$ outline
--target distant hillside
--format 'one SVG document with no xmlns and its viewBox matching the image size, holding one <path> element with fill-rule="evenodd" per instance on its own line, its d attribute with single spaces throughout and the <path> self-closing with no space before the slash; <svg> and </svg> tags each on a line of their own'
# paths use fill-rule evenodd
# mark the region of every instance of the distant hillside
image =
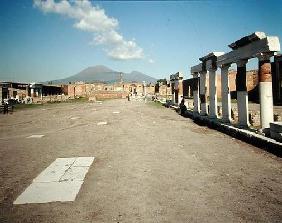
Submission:
<svg viewBox="0 0 282 223">
<path fill-rule="evenodd" d="M 120 80 L 120 72 L 115 71 L 107 67 L 102 65 L 97 65 L 99 66 L 89 67 L 74 75 L 64 79 L 55 80 L 47 81 L 49 82 L 53 82 L 51 83 L 56 84 L 64 83 L 66 84 L 70 82 L 82 81 L 90 83 L 93 82 L 103 82 L 110 83 L 115 82 Z M 122 75 L 123 81 L 128 82 L 140 82 L 145 81 L 148 83 L 152 83 L 156 82 L 156 79 L 140 72 L 136 71 L 132 71 L 131 73 L 123 73 L 122 71 Z"/>
</svg>

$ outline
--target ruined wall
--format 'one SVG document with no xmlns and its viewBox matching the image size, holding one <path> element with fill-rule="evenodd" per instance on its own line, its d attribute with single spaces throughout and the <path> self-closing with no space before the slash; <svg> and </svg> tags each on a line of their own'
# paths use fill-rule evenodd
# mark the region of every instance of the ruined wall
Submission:
<svg viewBox="0 0 282 223">
<path fill-rule="evenodd" d="M 97 100 L 106 99 L 111 99 L 126 98 L 126 97 L 128 94 L 128 92 L 124 92 L 112 91 L 96 91 L 95 93 L 93 92 L 94 93 L 90 96 L 95 96 Z"/>
<path fill-rule="evenodd" d="M 146 86 L 146 90 L 147 94 L 155 95 L 154 94 L 156 93 L 156 86 L 154 85 L 148 85 L 150 86 Z"/>
</svg>

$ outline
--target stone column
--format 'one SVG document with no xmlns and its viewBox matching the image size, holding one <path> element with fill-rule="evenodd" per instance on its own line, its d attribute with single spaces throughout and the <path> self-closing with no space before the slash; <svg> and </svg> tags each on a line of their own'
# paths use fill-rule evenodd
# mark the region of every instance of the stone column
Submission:
<svg viewBox="0 0 282 223">
<path fill-rule="evenodd" d="M 43 99 L 43 87 L 41 86 L 40 91 L 40 95 L 42 101 Z"/>
<path fill-rule="evenodd" d="M 267 55 L 265 54 L 260 56 L 259 57 L 259 87 L 260 107 L 260 116 L 261 126 L 263 131 L 268 130 L 270 127 L 270 122 L 273 122 L 273 102 L 272 81 L 271 66 L 270 59 L 271 55 Z"/>
<path fill-rule="evenodd" d="M 175 89 L 174 89 L 175 87 L 175 83 L 173 82 L 171 82 L 171 86 L 172 100 L 172 104 L 176 103 L 175 102 Z"/>
<path fill-rule="evenodd" d="M 231 119 L 231 99 L 229 85 L 229 81 L 228 72 L 230 65 L 231 64 L 225 64 L 227 65 L 222 65 L 221 70 L 221 83 L 222 101 L 222 118 L 223 122 L 228 123 L 230 123 Z"/>
<path fill-rule="evenodd" d="M 217 117 L 217 92 L 216 88 L 217 84 L 217 80 L 216 69 L 214 68 L 210 68 L 209 71 L 209 104 L 210 108 L 209 113 L 209 118 L 216 119 Z"/>
<path fill-rule="evenodd" d="M 200 105 L 199 90 L 199 81 L 198 74 L 196 73 L 192 75 L 194 76 L 192 77 L 196 78 L 195 85 L 193 87 L 193 99 L 194 103 L 193 110 L 193 114 L 194 116 L 199 115 L 200 111 Z"/>
<path fill-rule="evenodd" d="M 180 79 L 178 81 L 178 104 L 180 104 L 183 97 L 183 81 L 184 80 Z"/>
<path fill-rule="evenodd" d="M 143 81 L 143 94 L 146 98 L 147 91 L 146 90 L 146 83 L 147 82 Z"/>
<path fill-rule="evenodd" d="M 201 108 L 200 115 L 204 116 L 207 115 L 207 96 L 206 79 L 207 71 L 204 71 L 200 72 L 200 100 L 201 104 L 200 106 Z"/>
<path fill-rule="evenodd" d="M 238 119 L 238 125 L 241 127 L 247 127 L 249 126 L 248 104 L 248 95 L 247 88 L 246 69 L 246 63 L 249 61 L 247 60 L 241 60 L 235 63 L 237 63 L 236 88 L 237 94 Z"/>
</svg>

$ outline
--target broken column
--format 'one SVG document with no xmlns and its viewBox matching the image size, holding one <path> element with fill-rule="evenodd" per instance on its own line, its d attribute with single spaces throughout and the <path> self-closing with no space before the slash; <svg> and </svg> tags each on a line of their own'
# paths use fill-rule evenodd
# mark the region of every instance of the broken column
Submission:
<svg viewBox="0 0 282 223">
<path fill-rule="evenodd" d="M 272 86 L 272 82 L 271 65 L 270 60 L 271 54 L 262 54 L 258 57 L 259 61 L 259 88 L 260 108 L 260 118 L 262 130 L 265 131 L 269 129 L 270 127 L 270 122 L 273 122 L 273 105 Z"/>
<path fill-rule="evenodd" d="M 238 116 L 238 125 L 241 127 L 248 127 L 249 125 L 248 103 L 247 81 L 246 76 L 246 63 L 249 61 L 247 60 L 240 60 L 236 62 L 237 66 L 236 85 L 237 96 Z"/>
<path fill-rule="evenodd" d="M 222 101 L 222 121 L 226 123 L 230 123 L 231 119 L 231 99 L 229 85 L 229 81 L 228 72 L 230 65 L 231 64 L 225 64 L 221 66 L 221 83 Z"/>
</svg>

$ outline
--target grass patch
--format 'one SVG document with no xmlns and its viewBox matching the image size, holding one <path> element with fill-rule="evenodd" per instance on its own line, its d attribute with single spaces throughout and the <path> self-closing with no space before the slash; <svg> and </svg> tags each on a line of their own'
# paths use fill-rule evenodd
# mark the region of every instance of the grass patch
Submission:
<svg viewBox="0 0 282 223">
<path fill-rule="evenodd" d="M 15 104 L 14 107 L 15 110 L 28 109 L 34 108 L 38 108 L 43 107 L 43 104 Z"/>
</svg>

